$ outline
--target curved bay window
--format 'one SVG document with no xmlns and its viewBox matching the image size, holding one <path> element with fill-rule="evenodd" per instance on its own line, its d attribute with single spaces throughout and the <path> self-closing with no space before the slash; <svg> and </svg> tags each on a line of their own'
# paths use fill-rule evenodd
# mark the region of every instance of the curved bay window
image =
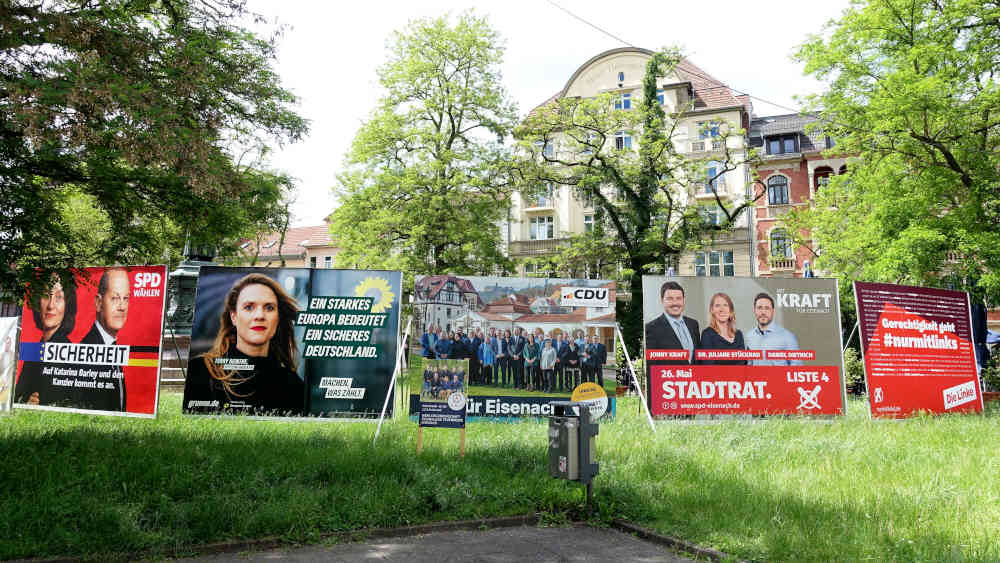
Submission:
<svg viewBox="0 0 1000 563">
<path fill-rule="evenodd" d="M 768 201 L 770 205 L 783 205 L 789 203 L 789 190 L 787 177 L 776 175 L 767 180 Z"/>
</svg>

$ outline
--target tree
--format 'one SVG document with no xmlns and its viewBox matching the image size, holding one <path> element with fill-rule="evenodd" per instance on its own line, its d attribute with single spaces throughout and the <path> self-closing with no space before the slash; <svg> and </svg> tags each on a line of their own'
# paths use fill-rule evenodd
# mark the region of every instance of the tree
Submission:
<svg viewBox="0 0 1000 563">
<path fill-rule="evenodd" d="M 632 291 L 632 299 L 619 308 L 618 317 L 629 347 L 637 350 L 642 328 L 642 275 L 664 272 L 664 265 L 685 252 L 708 242 L 714 234 L 731 228 L 754 199 L 746 196 L 730 202 L 719 189 L 708 206 L 699 204 L 694 192 L 716 185 L 718 178 L 751 162 L 754 152 L 730 149 L 730 136 L 743 137 L 743 132 L 736 124 L 718 123 L 721 154 L 699 160 L 680 153 L 673 140 L 687 107 L 667 115 L 657 98 L 657 78 L 671 74 L 682 58 L 676 49 L 655 53 L 647 63 L 639 108 L 625 111 L 616 108 L 611 93 L 589 98 L 561 97 L 533 111 L 519 128 L 520 150 L 519 170 L 527 194 L 548 183 L 570 186 L 578 196 L 593 200 L 599 224 L 589 236 L 594 244 L 614 249 L 625 261 L 624 275 Z M 632 150 L 631 139 L 636 139 L 638 150 Z M 721 220 L 707 216 L 717 212 Z"/>
<path fill-rule="evenodd" d="M 505 216 L 510 182 L 503 171 L 507 153 L 502 143 L 512 128 L 517 112 L 501 82 L 502 42 L 486 20 L 466 11 L 452 25 L 447 17 L 418 20 L 392 36 L 389 61 L 378 70 L 385 94 L 357 134 L 335 189 L 342 202 L 333 214 L 331 225 L 341 248 L 337 263 L 348 266 L 399 268 L 410 273 L 490 273 L 507 265 L 497 222 Z"/>
<path fill-rule="evenodd" d="M 996 74 L 1000 64 L 1000 4 L 994 1 L 932 0 L 881 0 L 868 3 L 856 2 L 838 21 L 830 23 L 822 36 L 813 36 L 795 54 L 806 65 L 806 72 L 829 81 L 829 90 L 810 99 L 811 110 L 822 113 L 824 130 L 837 141 L 835 152 L 858 155 L 849 164 L 849 174 L 836 178 L 818 194 L 812 207 L 788 218 L 792 227 L 810 229 L 819 266 L 844 278 L 966 288 L 979 297 L 1000 298 L 1000 154 L 997 143 L 1000 121 L 1000 93 Z"/>
<path fill-rule="evenodd" d="M 290 109 L 295 97 L 281 87 L 272 68 L 276 37 L 261 39 L 239 26 L 247 14 L 239 0 L 166 0 L 159 2 L 107 1 L 103 2 L 0 0 L 0 123 L 0 253 L 6 263 L 0 273 L 0 287 L 15 295 L 32 279 L 51 279 L 45 271 L 100 262 L 162 261 L 164 238 L 174 236 L 166 225 L 177 225 L 210 244 L 239 232 L 247 218 L 237 204 L 251 185 L 233 161 L 232 153 L 249 149 L 259 152 L 270 143 L 297 140 L 306 130 L 306 122 Z M 108 234 L 95 249 L 91 238 L 82 238 L 66 218 L 67 206 L 90 205 Z"/>
</svg>

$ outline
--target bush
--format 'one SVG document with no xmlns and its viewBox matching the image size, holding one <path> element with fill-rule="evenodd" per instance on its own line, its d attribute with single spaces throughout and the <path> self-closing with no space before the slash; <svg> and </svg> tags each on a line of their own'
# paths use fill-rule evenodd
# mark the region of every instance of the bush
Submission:
<svg viewBox="0 0 1000 563">
<path fill-rule="evenodd" d="M 843 354 L 846 384 L 848 392 L 855 395 L 862 395 L 866 390 L 864 374 L 864 364 L 857 351 L 853 348 L 848 347 Z"/>
</svg>

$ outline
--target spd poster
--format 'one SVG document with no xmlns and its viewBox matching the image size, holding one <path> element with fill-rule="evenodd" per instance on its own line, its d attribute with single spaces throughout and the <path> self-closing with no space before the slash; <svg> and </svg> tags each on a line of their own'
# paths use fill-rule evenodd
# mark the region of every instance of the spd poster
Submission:
<svg viewBox="0 0 1000 563">
<path fill-rule="evenodd" d="M 845 413 L 846 395 L 843 378 L 837 280 L 817 278 L 733 278 L 643 276 L 644 363 L 646 368 L 650 412 L 655 416 L 720 415 L 742 414 L 761 415 L 841 415 Z"/>
<path fill-rule="evenodd" d="M 244 268 L 202 267 L 199 276 L 182 412 L 192 414 L 240 414 L 264 417 L 378 418 L 387 395 L 395 364 L 399 333 L 401 272 L 294 268 Z"/>
<path fill-rule="evenodd" d="M 14 391 L 15 407 L 148 417 L 155 416 L 158 400 L 160 349 L 167 280 L 166 266 L 125 266 L 81 269 L 62 280 L 54 280 L 49 292 L 27 296 L 23 308 L 17 379 Z"/>
<path fill-rule="evenodd" d="M 961 412 L 983 412 L 983 402 L 972 343 L 970 307 L 968 293 L 941 289 L 874 283 L 855 282 L 854 287 L 857 306 L 870 410 L 872 417 L 889 418 L 905 418 L 919 411 L 938 413 Z"/>
</svg>

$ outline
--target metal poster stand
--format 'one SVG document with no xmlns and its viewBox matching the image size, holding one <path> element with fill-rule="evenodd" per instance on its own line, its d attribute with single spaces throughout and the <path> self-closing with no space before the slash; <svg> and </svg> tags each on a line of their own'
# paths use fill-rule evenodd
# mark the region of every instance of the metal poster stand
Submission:
<svg viewBox="0 0 1000 563">
<path fill-rule="evenodd" d="M 615 327 L 618 337 L 622 343 L 623 350 L 629 370 L 632 376 L 633 382 L 640 397 L 642 408 L 645 412 L 649 423 L 655 435 L 656 432 L 656 428 L 652 418 L 645 398 L 637 377 L 630 357 L 625 344 L 625 340 L 622 334 L 619 323 L 615 322 Z"/>
<path fill-rule="evenodd" d="M 412 318 L 407 320 L 407 323 L 401 343 L 398 347 L 394 371 L 388 388 L 386 396 L 373 440 L 373 446 L 378 439 L 390 398 L 394 395 L 393 392 L 401 368 L 403 351 L 409 338 Z"/>
</svg>

